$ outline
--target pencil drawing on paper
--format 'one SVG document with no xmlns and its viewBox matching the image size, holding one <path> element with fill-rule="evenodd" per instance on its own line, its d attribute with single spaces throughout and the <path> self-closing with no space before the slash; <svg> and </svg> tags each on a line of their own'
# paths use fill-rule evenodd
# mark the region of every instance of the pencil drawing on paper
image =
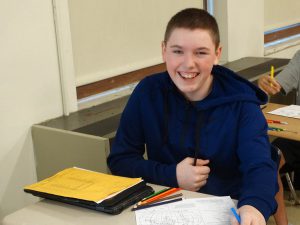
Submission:
<svg viewBox="0 0 300 225">
<path fill-rule="evenodd" d="M 136 219 L 137 225 L 209 225 L 230 225 L 230 219 L 231 215 L 230 208 L 235 206 L 234 205 L 230 197 L 211 197 L 213 198 L 192 199 L 188 199 L 179 202 L 163 205 L 142 210 L 136 211 Z"/>
</svg>

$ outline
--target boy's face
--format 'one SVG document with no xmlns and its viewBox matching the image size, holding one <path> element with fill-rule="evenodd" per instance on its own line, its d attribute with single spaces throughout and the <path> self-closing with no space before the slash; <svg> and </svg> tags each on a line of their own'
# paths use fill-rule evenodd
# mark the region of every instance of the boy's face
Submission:
<svg viewBox="0 0 300 225">
<path fill-rule="evenodd" d="M 192 101 L 202 100 L 204 98 L 209 94 L 212 84 L 213 78 L 211 72 L 213 65 L 218 63 L 222 49 L 219 46 L 217 49 L 210 35 L 209 31 L 201 29 L 192 30 L 183 28 L 175 28 L 166 43 L 162 42 L 162 51 L 163 59 L 166 64 L 168 72 L 172 80 L 177 87 L 184 95 L 188 99 Z"/>
</svg>

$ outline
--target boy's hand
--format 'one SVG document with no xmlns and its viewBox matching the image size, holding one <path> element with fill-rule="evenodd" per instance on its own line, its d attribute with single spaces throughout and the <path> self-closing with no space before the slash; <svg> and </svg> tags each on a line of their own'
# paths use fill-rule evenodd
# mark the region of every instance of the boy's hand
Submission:
<svg viewBox="0 0 300 225">
<path fill-rule="evenodd" d="M 197 191 L 203 186 L 206 184 L 210 169 L 207 165 L 209 162 L 209 160 L 205 160 L 197 159 L 196 166 L 193 166 L 194 160 L 194 158 L 187 157 L 178 164 L 177 165 L 176 170 L 176 174 L 177 180 L 179 187 L 184 189 L 187 190 L 193 191 Z"/>
<path fill-rule="evenodd" d="M 270 95 L 272 95 L 276 94 L 280 91 L 281 87 L 279 83 L 273 78 L 267 75 L 263 75 L 265 76 L 260 77 L 258 81 L 258 86 L 265 92 Z"/>
<path fill-rule="evenodd" d="M 231 218 L 231 224 L 233 225 L 266 225 L 266 222 L 263 216 L 257 209 L 252 206 L 248 205 L 244 205 L 238 209 L 238 213 L 239 213 L 241 219 L 241 223 L 239 224 L 235 217 L 233 215 Z"/>
</svg>

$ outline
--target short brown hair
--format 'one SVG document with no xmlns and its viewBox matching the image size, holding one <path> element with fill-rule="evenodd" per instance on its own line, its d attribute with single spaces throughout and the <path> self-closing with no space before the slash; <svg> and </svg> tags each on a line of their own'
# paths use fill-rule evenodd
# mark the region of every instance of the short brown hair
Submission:
<svg viewBox="0 0 300 225">
<path fill-rule="evenodd" d="M 214 43 L 217 49 L 218 46 L 219 48 L 220 41 L 220 37 L 219 32 L 218 25 L 214 17 L 211 15 L 206 11 L 202 9 L 194 8 L 187 8 L 175 14 L 170 20 L 167 25 L 164 38 L 164 40 L 165 44 L 168 40 L 173 30 L 177 28 L 184 28 L 193 30 L 196 29 L 201 29 L 208 30 Z"/>
</svg>

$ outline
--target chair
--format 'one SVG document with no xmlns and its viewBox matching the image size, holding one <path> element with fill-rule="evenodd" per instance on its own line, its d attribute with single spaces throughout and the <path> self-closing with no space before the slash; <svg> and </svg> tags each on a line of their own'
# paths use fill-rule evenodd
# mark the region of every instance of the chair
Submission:
<svg viewBox="0 0 300 225">
<path fill-rule="evenodd" d="M 294 168 L 291 166 L 287 164 L 285 164 L 280 170 L 280 175 L 285 177 L 290 191 L 290 199 L 293 198 L 294 200 L 294 204 L 296 205 L 300 205 L 300 202 L 296 192 L 293 184 L 294 172 Z"/>
<path fill-rule="evenodd" d="M 291 196 L 294 200 L 294 204 L 296 205 L 300 205 L 300 202 L 295 190 L 293 183 L 293 178 L 294 168 L 288 164 L 286 164 L 282 166 L 279 171 L 281 177 L 285 176 L 290 192 L 290 198 Z M 274 145 L 271 145 L 271 149 L 272 159 L 277 162 L 278 167 L 279 167 L 281 156 L 282 153 L 278 147 Z M 291 178 L 292 176 L 292 180 Z"/>
</svg>

